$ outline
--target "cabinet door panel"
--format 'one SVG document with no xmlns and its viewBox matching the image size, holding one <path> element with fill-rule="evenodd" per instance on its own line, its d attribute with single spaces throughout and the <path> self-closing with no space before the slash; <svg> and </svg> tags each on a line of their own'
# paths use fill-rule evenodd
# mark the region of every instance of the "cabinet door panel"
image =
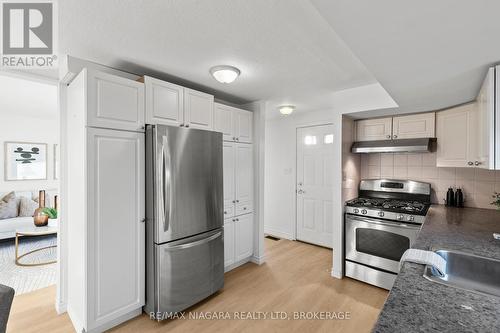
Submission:
<svg viewBox="0 0 500 333">
<path fill-rule="evenodd" d="M 234 141 L 235 135 L 233 128 L 234 109 L 231 107 L 216 103 L 214 105 L 214 130 L 223 133 L 223 141 Z"/>
<path fill-rule="evenodd" d="M 236 256 L 235 260 L 239 261 L 252 256 L 253 252 L 253 214 L 247 214 L 236 217 L 235 222 L 235 250 Z"/>
<path fill-rule="evenodd" d="M 239 110 L 235 110 L 234 118 L 234 131 L 238 142 L 251 143 L 253 139 L 253 113 L 248 111 Z"/>
<path fill-rule="evenodd" d="M 160 124 L 178 126 L 182 124 L 184 120 L 183 117 L 184 112 L 183 87 L 170 83 L 149 77 L 145 77 L 146 101 L 146 124 Z"/>
<path fill-rule="evenodd" d="M 224 142 L 223 147 L 223 184 L 224 204 L 224 208 L 229 206 L 234 207 L 235 195 L 235 145 L 232 143 Z"/>
<path fill-rule="evenodd" d="M 478 167 L 488 169 L 495 169 L 495 105 L 495 82 L 494 84 L 495 76 L 494 69 L 490 68 L 485 79 L 478 95 L 477 102 L 478 123 L 477 154 L 474 162 L 478 161 Z"/>
<path fill-rule="evenodd" d="M 378 118 L 376 119 L 372 119 L 360 120 L 356 121 L 356 141 L 365 141 L 382 140 L 386 140 L 391 139 L 392 135 L 392 118 Z"/>
<path fill-rule="evenodd" d="M 145 226 L 143 220 L 145 216 L 144 207 L 144 133 L 138 133 L 90 128 L 87 133 L 88 147 L 88 245 L 89 256 L 88 277 L 88 306 L 89 328 L 100 326 L 143 306 L 145 299 Z"/>
<path fill-rule="evenodd" d="M 224 223 L 224 266 L 227 267 L 235 262 L 235 224 L 233 219 L 226 219 Z"/>
<path fill-rule="evenodd" d="M 393 117 L 393 139 L 426 138 L 435 137 L 435 112 L 426 113 L 404 116 Z"/>
<path fill-rule="evenodd" d="M 131 80 L 101 72 L 88 70 L 88 111 L 87 122 L 88 126 L 137 131 L 144 131 L 144 84 Z"/>
<path fill-rule="evenodd" d="M 235 193 L 236 203 L 242 202 L 253 202 L 253 154 L 251 145 L 243 144 L 235 144 L 235 162 L 236 160 L 235 167 L 236 172 L 235 175 Z"/>
<path fill-rule="evenodd" d="M 477 155 L 475 151 L 476 143 L 476 114 L 472 104 L 468 104 L 447 110 L 438 112 L 436 117 L 437 125 L 437 167 L 471 167 L 469 162 L 473 162 L 473 156 Z"/>
<path fill-rule="evenodd" d="M 209 130 L 213 129 L 213 111 L 214 97 L 211 95 L 190 89 L 184 88 L 184 97 L 185 101 L 184 108 L 184 115 L 185 125 L 190 127 Z"/>
</svg>

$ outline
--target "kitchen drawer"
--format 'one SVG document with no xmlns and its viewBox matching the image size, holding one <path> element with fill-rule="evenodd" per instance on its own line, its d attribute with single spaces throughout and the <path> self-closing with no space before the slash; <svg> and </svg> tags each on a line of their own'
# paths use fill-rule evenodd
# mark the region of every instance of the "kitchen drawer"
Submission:
<svg viewBox="0 0 500 333">
<path fill-rule="evenodd" d="M 230 218 L 234 216 L 235 214 L 235 209 L 233 204 L 232 204 L 224 207 L 224 216 L 223 214 L 224 219 Z"/>
<path fill-rule="evenodd" d="M 235 216 L 249 213 L 253 211 L 253 203 L 251 202 L 243 202 L 245 203 L 240 203 L 236 204 L 235 209 Z"/>
</svg>

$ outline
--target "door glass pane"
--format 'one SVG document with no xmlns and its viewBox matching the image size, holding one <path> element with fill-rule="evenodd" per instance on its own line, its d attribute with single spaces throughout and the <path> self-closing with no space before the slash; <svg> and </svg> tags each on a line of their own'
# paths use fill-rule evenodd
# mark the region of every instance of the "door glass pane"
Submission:
<svg viewBox="0 0 500 333">
<path fill-rule="evenodd" d="M 408 237 L 390 232 L 367 228 L 356 228 L 356 251 L 361 252 L 383 258 L 398 261 L 400 260 L 403 254 L 410 246 L 410 241 Z"/>
<path fill-rule="evenodd" d="M 305 145 L 313 145 L 317 144 L 317 140 L 316 136 L 311 136 L 307 135 L 309 136 L 305 136 L 304 141 Z"/>
</svg>

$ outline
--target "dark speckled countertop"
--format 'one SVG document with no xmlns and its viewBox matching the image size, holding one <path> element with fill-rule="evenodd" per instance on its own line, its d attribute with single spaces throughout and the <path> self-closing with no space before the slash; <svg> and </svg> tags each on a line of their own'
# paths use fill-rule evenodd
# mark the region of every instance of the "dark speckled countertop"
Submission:
<svg viewBox="0 0 500 333">
<path fill-rule="evenodd" d="M 500 298 L 454 288 L 429 281 L 423 277 L 425 265 L 405 262 L 387 299 L 372 332 L 500 332 Z M 435 205 L 430 208 L 425 222 L 413 248 L 424 249 L 437 248 L 442 249 L 457 250 L 487 257 L 500 259 L 500 240 L 494 240 L 492 232 L 500 232 L 500 212 L 495 210 L 468 208 L 449 208 L 439 205 Z"/>
</svg>

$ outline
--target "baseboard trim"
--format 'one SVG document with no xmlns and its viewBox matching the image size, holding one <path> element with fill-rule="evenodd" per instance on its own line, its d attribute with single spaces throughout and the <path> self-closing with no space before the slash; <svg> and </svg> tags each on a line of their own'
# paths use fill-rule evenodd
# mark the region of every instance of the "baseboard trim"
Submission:
<svg viewBox="0 0 500 333">
<path fill-rule="evenodd" d="M 266 259 L 265 260 L 265 255 L 259 256 L 255 256 L 255 255 L 251 257 L 250 256 L 250 261 L 258 265 L 261 265 L 265 263 Z"/>
<path fill-rule="evenodd" d="M 139 308 L 116 318 L 106 323 L 94 328 L 90 329 L 87 333 L 98 333 L 106 331 L 125 322 L 142 314 L 142 308 Z"/>
<path fill-rule="evenodd" d="M 266 234 L 280 238 L 282 238 L 290 240 L 295 240 L 293 235 L 288 233 L 276 230 L 275 229 L 264 226 L 264 234 Z"/>
<path fill-rule="evenodd" d="M 331 276 L 338 279 L 342 279 L 343 277 L 343 272 L 341 271 L 335 270 L 332 266 L 331 272 Z"/>
<path fill-rule="evenodd" d="M 225 267 L 224 271 L 225 273 L 230 271 L 246 263 L 251 261 L 251 257 L 249 257 L 234 263 L 226 267 Z"/>
<path fill-rule="evenodd" d="M 55 306 L 57 314 L 59 314 L 59 315 L 67 312 L 67 306 L 66 302 L 56 302 Z"/>
</svg>

